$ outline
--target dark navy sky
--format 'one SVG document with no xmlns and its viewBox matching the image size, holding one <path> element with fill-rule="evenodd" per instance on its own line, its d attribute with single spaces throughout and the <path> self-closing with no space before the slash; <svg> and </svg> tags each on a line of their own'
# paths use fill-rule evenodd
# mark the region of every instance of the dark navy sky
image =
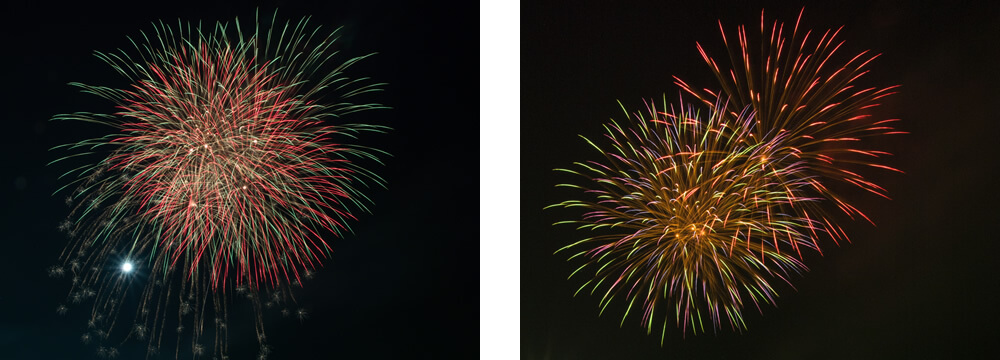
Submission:
<svg viewBox="0 0 1000 360">
<path fill-rule="evenodd" d="M 850 198 L 878 223 L 878 227 L 860 222 L 842 224 L 855 243 L 824 250 L 825 256 L 807 259 L 811 272 L 792 281 L 797 289 L 781 288 L 777 307 L 746 311 L 749 330 L 740 335 L 727 331 L 682 339 L 675 332 L 661 348 L 659 334 L 647 336 L 635 316 L 619 326 L 622 303 L 611 303 L 604 317 L 598 317 L 598 296 L 571 296 L 583 280 L 565 280 L 580 263 L 565 263 L 565 254 L 553 255 L 555 250 L 585 236 L 568 226 L 550 226 L 578 214 L 566 209 L 540 210 L 577 194 L 553 185 L 576 179 L 551 169 L 593 159 L 598 154 L 576 135 L 601 136 L 603 123 L 622 114 L 616 99 L 632 110 L 641 107 L 643 99 L 679 96 L 670 76 L 677 75 L 691 83 L 708 86 L 714 79 L 695 48 L 695 41 L 721 50 L 717 18 L 731 31 L 738 24 L 758 26 L 762 8 L 767 18 L 793 23 L 803 2 L 729 1 L 575 2 L 545 1 L 522 4 L 521 238 L 521 359 L 806 359 L 975 358 L 997 357 L 1000 279 L 995 270 L 1000 196 L 995 186 L 1000 164 L 996 137 L 1000 124 L 995 105 L 1000 89 L 1000 12 L 997 6 L 961 5 L 957 2 L 879 1 L 805 3 L 804 28 L 825 29 L 846 25 L 840 36 L 846 52 L 856 53 L 869 48 L 884 55 L 872 64 L 864 83 L 883 86 L 901 84 L 900 93 L 885 100 L 881 111 L 904 120 L 898 127 L 912 134 L 879 141 L 897 156 L 889 162 L 907 174 L 879 173 L 872 178 L 888 189 L 892 202 L 856 193 Z"/>
<path fill-rule="evenodd" d="M 344 25 L 345 55 L 379 54 L 354 67 L 355 74 L 389 84 L 379 100 L 394 109 L 360 114 L 357 120 L 394 127 L 392 134 L 368 137 L 371 145 L 394 154 L 378 172 L 386 178 L 389 189 L 369 191 L 375 203 L 373 215 L 361 215 L 353 235 L 331 242 L 335 253 L 299 298 L 311 316 L 304 322 L 276 317 L 268 327 L 274 359 L 377 358 L 473 358 L 477 350 L 477 202 L 477 141 L 474 135 L 477 107 L 477 27 L 475 3 L 460 6 L 376 1 L 282 2 L 260 5 L 264 14 L 278 10 L 279 18 L 296 19 L 312 14 L 311 24 L 321 24 L 328 29 Z M 222 7 L 205 3 L 133 2 L 126 7 L 88 4 L 58 5 L 40 1 L 16 1 L 3 4 L 0 96 L 3 118 L 0 178 L 2 202 L 0 235 L 0 359 L 97 359 L 94 345 L 83 345 L 79 339 L 86 329 L 82 306 L 61 317 L 54 311 L 69 290 L 68 281 L 48 279 L 45 270 L 55 263 L 66 238 L 55 229 L 69 211 L 59 196 L 50 196 L 63 182 L 56 179 L 62 170 L 44 165 L 58 156 L 46 149 L 109 129 L 47 122 L 53 114 L 77 111 L 110 111 L 110 104 L 65 85 L 71 81 L 118 86 L 125 85 L 113 70 L 91 55 L 93 51 L 129 47 L 126 37 L 152 30 L 151 21 L 229 21 L 238 15 L 244 20 L 251 19 L 255 6 Z M 251 358 L 257 351 L 252 329 L 232 329 L 230 346 L 234 358 Z M 122 345 L 120 359 L 140 358 L 142 346 Z"/>
</svg>

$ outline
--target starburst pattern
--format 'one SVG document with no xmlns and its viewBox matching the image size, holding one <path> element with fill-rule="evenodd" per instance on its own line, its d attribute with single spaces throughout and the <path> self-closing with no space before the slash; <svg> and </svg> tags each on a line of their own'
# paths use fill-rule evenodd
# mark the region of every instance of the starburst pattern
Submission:
<svg viewBox="0 0 1000 360">
<path fill-rule="evenodd" d="M 789 282 L 789 275 L 801 273 L 806 267 L 800 260 L 803 249 L 815 249 L 814 234 L 824 229 L 813 219 L 799 215 L 814 199 L 801 196 L 801 188 L 808 185 L 790 174 L 800 169 L 795 165 L 778 169 L 771 157 L 777 140 L 761 141 L 755 137 L 756 124 L 749 113 L 730 119 L 727 112 L 711 112 L 706 118 L 689 109 L 665 112 L 650 106 L 648 118 L 638 113 L 631 122 L 606 124 L 608 146 L 599 146 L 593 141 L 586 141 L 604 156 L 603 160 L 576 164 L 581 170 L 557 169 L 585 177 L 584 184 L 560 184 L 587 192 L 589 200 L 568 200 L 552 206 L 587 209 L 581 220 L 562 221 L 597 234 L 560 249 L 577 251 L 569 259 L 584 258 L 586 262 L 570 276 L 589 268 L 593 275 L 577 292 L 590 288 L 592 294 L 600 291 L 602 313 L 615 297 L 624 297 L 627 316 L 635 306 L 641 306 L 643 324 L 651 331 L 658 316 L 662 318 L 661 338 L 670 322 L 687 332 L 704 332 L 706 323 L 717 329 L 726 320 L 734 330 L 746 327 L 741 315 L 744 307 L 775 303 L 774 280 Z"/>
<path fill-rule="evenodd" d="M 258 316 L 262 303 L 293 301 L 288 284 L 301 284 L 332 250 L 327 235 L 343 236 L 359 210 L 367 213 L 370 201 L 362 192 L 373 186 L 384 186 L 384 181 L 361 164 L 387 154 L 352 142 L 362 133 L 387 131 L 385 126 L 345 123 L 342 117 L 360 111 L 381 108 L 380 104 L 354 101 L 359 95 L 380 90 L 381 84 L 346 76 L 346 71 L 367 55 L 335 63 L 339 49 L 338 30 L 324 36 L 307 21 L 280 23 L 275 15 L 268 24 L 259 22 L 248 33 L 237 22 L 205 28 L 179 22 L 175 28 L 160 22 L 152 35 L 144 33 L 133 51 L 96 54 L 133 83 L 124 89 L 73 83 L 81 89 L 116 103 L 118 111 L 113 114 L 77 113 L 57 116 L 53 119 L 96 123 L 117 129 L 112 134 L 58 147 L 77 153 L 57 160 L 65 163 L 94 152 L 105 156 L 101 161 L 75 169 L 63 175 L 74 179 L 63 188 L 76 188 L 66 202 L 72 206 L 71 217 L 59 226 L 76 239 L 64 252 L 63 259 L 72 266 L 74 281 L 73 301 L 95 296 L 94 313 L 110 313 L 109 320 L 92 319 L 92 327 L 110 332 L 130 286 L 143 287 L 132 335 L 158 342 L 165 312 L 172 308 L 178 315 L 177 333 L 185 332 L 182 322 L 192 324 L 192 351 L 196 356 L 210 353 L 199 341 L 206 318 L 215 320 L 215 354 L 225 354 L 227 290 L 238 289 L 256 304 L 258 333 L 264 332 Z M 142 284 L 132 282 L 137 276 L 149 276 Z M 217 314 L 205 314 L 206 305 Z"/>
<path fill-rule="evenodd" d="M 858 86 L 859 80 L 868 72 L 867 66 L 880 55 L 863 52 L 843 58 L 840 50 L 844 42 L 837 39 L 840 29 L 816 33 L 800 28 L 802 11 L 791 29 L 776 20 L 768 27 L 762 11 L 760 23 L 760 44 L 754 44 L 745 26 L 739 26 L 736 33 L 737 42 L 731 43 L 720 21 L 719 27 L 733 67 L 727 69 L 708 54 L 701 44 L 697 45 L 698 50 L 715 75 L 722 90 L 697 89 L 675 76 L 676 84 L 685 91 L 695 96 L 709 107 L 724 100 L 731 109 L 748 109 L 756 114 L 760 136 L 766 136 L 766 132 L 781 134 L 785 139 L 776 151 L 792 155 L 783 159 L 803 162 L 803 171 L 797 174 L 810 183 L 813 193 L 830 201 L 850 217 L 859 217 L 873 221 L 830 186 L 830 182 L 841 182 L 885 198 L 887 190 L 864 177 L 865 170 L 874 168 L 899 172 L 896 168 L 883 164 L 890 153 L 871 147 L 877 143 L 863 139 L 905 133 L 892 127 L 900 119 L 875 119 L 871 113 L 883 98 L 894 93 L 897 85 L 883 88 Z M 847 238 L 842 230 L 830 234 L 842 234 L 842 238 Z"/>
</svg>

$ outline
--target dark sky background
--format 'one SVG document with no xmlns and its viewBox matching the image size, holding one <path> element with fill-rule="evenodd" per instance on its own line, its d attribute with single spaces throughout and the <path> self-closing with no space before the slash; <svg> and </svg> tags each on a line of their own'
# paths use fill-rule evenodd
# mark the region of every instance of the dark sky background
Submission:
<svg viewBox="0 0 1000 360">
<path fill-rule="evenodd" d="M 320 1 L 259 4 L 263 15 L 278 10 L 279 18 L 296 20 L 311 14 L 311 23 L 329 30 L 344 25 L 345 56 L 380 52 L 352 69 L 349 76 L 371 76 L 374 80 L 390 83 L 378 100 L 394 109 L 356 114 L 354 121 L 392 126 L 390 135 L 369 135 L 362 141 L 393 154 L 384 167 L 374 169 L 387 180 L 389 190 L 371 189 L 375 214 L 359 216 L 352 235 L 331 241 L 335 252 L 300 295 L 300 305 L 311 314 L 305 322 L 272 316 L 267 328 L 275 359 L 322 359 L 473 358 L 478 344 L 477 217 L 475 196 L 478 182 L 476 137 L 467 135 L 477 122 L 477 27 L 475 2 L 453 7 L 434 3 L 369 1 Z M 62 154 L 48 151 L 49 147 L 112 130 L 47 121 L 52 115 L 77 111 L 112 112 L 110 103 L 66 85 L 72 81 L 125 87 L 118 73 L 92 55 L 93 51 L 131 47 L 126 37 L 152 30 L 153 21 L 230 21 L 238 15 L 243 21 L 252 19 L 256 5 L 220 6 L 205 2 L 137 1 L 125 6 L 96 5 L 90 2 L 55 4 L 43 1 L 7 1 L 0 8 L 3 39 L 0 96 L 2 107 L 0 190 L 2 201 L 0 225 L 0 359 L 97 359 L 96 346 L 81 344 L 80 337 L 86 329 L 83 307 L 74 307 L 63 317 L 54 311 L 69 290 L 68 279 L 50 279 L 46 273 L 68 240 L 55 227 L 69 212 L 59 196 L 50 196 L 63 182 L 56 179 L 65 168 L 44 165 Z M 233 359 L 251 359 L 258 351 L 253 329 L 231 329 L 230 346 Z M 144 344 L 122 344 L 119 359 L 142 358 Z M 168 351 L 162 358 L 174 358 Z"/>
<path fill-rule="evenodd" d="M 994 358 L 998 356 L 1000 277 L 996 271 L 1000 193 L 996 189 L 999 162 L 997 101 L 1000 84 L 1000 8 L 966 2 L 875 1 L 814 3 L 741 1 L 566 2 L 554 1 L 522 3 L 521 239 L 521 359 L 841 359 L 930 358 Z M 581 195 L 571 190 L 554 188 L 554 184 L 576 180 L 572 175 L 553 172 L 553 168 L 570 166 L 573 161 L 597 160 L 599 155 L 576 134 L 598 139 L 608 118 L 622 119 L 618 99 L 630 110 L 640 109 L 643 99 L 679 96 L 670 76 L 677 75 L 697 86 L 714 86 L 712 75 L 695 48 L 696 40 L 726 60 L 716 21 L 720 18 L 731 35 L 737 25 L 759 26 L 761 9 L 768 19 L 792 24 L 804 4 L 803 27 L 820 30 L 845 26 L 839 38 L 846 41 L 842 52 L 854 54 L 869 49 L 883 53 L 860 83 L 879 86 L 902 85 L 898 93 L 883 102 L 882 115 L 904 119 L 898 127 L 912 134 L 882 139 L 885 148 L 897 155 L 888 162 L 907 174 L 871 172 L 869 177 L 889 190 L 891 201 L 854 191 L 849 198 L 878 224 L 842 222 L 853 243 L 824 249 L 825 257 L 807 256 L 808 274 L 793 280 L 794 288 L 780 287 L 777 307 L 745 311 L 749 329 L 741 334 L 728 330 L 685 338 L 670 332 L 661 348 L 659 334 L 647 336 L 637 317 L 629 317 L 619 329 L 623 304 L 612 303 L 603 317 L 598 317 L 598 296 L 572 295 L 583 279 L 565 280 L 579 262 L 565 263 L 566 254 L 552 255 L 555 250 L 585 236 L 571 227 L 550 224 L 581 215 L 568 209 L 541 210 L 544 206 Z"/>
</svg>

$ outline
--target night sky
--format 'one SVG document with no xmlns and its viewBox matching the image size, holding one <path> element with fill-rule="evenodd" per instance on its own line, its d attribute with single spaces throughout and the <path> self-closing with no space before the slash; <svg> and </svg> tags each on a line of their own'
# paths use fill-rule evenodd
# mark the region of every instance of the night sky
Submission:
<svg viewBox="0 0 1000 360">
<path fill-rule="evenodd" d="M 478 344 L 477 279 L 477 139 L 471 134 L 476 127 L 478 45 L 475 2 L 453 7 L 434 3 L 367 1 L 324 1 L 309 5 L 289 2 L 259 4 L 263 15 L 278 10 L 279 18 L 296 20 L 311 15 L 310 24 L 329 30 L 344 25 L 344 56 L 380 53 L 351 69 L 349 75 L 389 83 L 376 100 L 394 109 L 357 113 L 351 120 L 394 127 L 388 135 L 373 134 L 362 139 L 366 144 L 393 153 L 384 167 L 372 166 L 388 183 L 388 190 L 372 189 L 366 193 L 374 200 L 373 214 L 360 214 L 353 233 L 342 239 L 331 239 L 333 255 L 299 294 L 299 304 L 310 313 L 306 321 L 270 315 L 267 329 L 273 349 L 271 359 L 326 359 L 473 358 Z M 151 31 L 153 21 L 231 21 L 238 15 L 243 22 L 251 19 L 257 5 L 226 7 L 200 2 L 186 4 L 170 1 L 137 1 L 125 6 L 105 6 L 81 2 L 71 5 L 57 5 L 42 1 L 12 1 L 0 8 L 4 15 L 0 97 L 3 118 L 0 187 L 3 208 L 0 217 L 0 359 L 98 359 L 94 344 L 84 346 L 79 339 L 86 329 L 84 307 L 72 307 L 64 317 L 54 311 L 70 289 L 68 279 L 49 279 L 45 269 L 54 264 L 67 240 L 56 226 L 69 212 L 62 195 L 50 196 L 64 182 L 56 179 L 66 169 L 45 164 L 63 155 L 48 151 L 50 147 L 113 130 L 96 126 L 48 122 L 52 115 L 77 111 L 114 112 L 111 103 L 67 85 L 70 81 L 125 87 L 124 79 L 91 53 L 130 47 L 127 36 L 138 36 L 140 30 Z M 258 349 L 253 329 L 232 329 L 229 341 L 232 359 L 251 359 Z M 121 345 L 119 359 L 143 358 L 144 342 Z M 159 358 L 174 359 L 169 351 Z"/>
<path fill-rule="evenodd" d="M 675 2 L 525 2 L 521 9 L 521 194 L 520 357 L 524 359 L 786 359 L 983 358 L 997 358 L 996 338 L 1000 337 L 1000 278 L 998 274 L 1000 194 L 997 190 L 1000 120 L 996 110 L 1000 86 L 1000 7 L 897 0 L 850 2 Z M 714 50 L 716 58 L 725 59 L 716 20 L 721 19 L 730 36 L 738 24 L 758 27 L 762 8 L 767 19 L 792 23 L 804 4 L 803 27 L 818 30 L 846 26 L 838 38 L 847 41 L 841 50 L 852 55 L 867 49 L 883 54 L 859 83 L 875 86 L 901 85 L 898 94 L 885 99 L 879 113 L 904 120 L 897 127 L 911 134 L 884 138 L 881 147 L 897 155 L 887 162 L 907 173 L 869 172 L 867 176 L 888 190 L 891 201 L 855 191 L 849 199 L 877 223 L 841 222 L 854 243 L 824 247 L 824 256 L 810 255 L 805 260 L 811 271 L 778 290 L 777 307 L 745 310 L 748 329 L 741 334 L 728 330 L 682 338 L 679 332 L 668 333 L 662 348 L 658 331 L 648 337 L 634 313 L 619 327 L 624 308 L 621 301 L 611 303 L 603 317 L 598 317 L 598 296 L 572 296 L 584 278 L 565 279 L 581 263 L 565 261 L 567 254 L 552 252 L 585 236 L 571 226 L 551 226 L 581 213 L 561 208 L 542 210 L 545 206 L 581 196 L 575 190 L 553 187 L 578 178 L 551 169 L 601 157 L 576 134 L 600 139 L 607 119 L 624 120 L 617 99 L 629 110 L 641 109 L 644 99 L 678 98 L 680 92 L 671 79 L 674 74 L 699 87 L 718 86 L 694 45 L 696 41 Z"/>
</svg>

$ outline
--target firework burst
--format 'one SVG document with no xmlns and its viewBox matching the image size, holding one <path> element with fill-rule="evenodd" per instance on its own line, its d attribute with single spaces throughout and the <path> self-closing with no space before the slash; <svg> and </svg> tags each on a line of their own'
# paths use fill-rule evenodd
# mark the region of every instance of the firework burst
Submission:
<svg viewBox="0 0 1000 360">
<path fill-rule="evenodd" d="M 730 69 L 723 68 L 698 44 L 698 51 L 714 73 L 721 87 L 721 92 L 707 89 L 696 89 L 677 77 L 675 83 L 710 107 L 724 100 L 731 109 L 749 109 L 755 113 L 761 137 L 779 133 L 784 139 L 776 152 L 794 155 L 783 159 L 803 162 L 803 171 L 795 174 L 807 178 L 813 193 L 833 203 L 851 218 L 860 217 L 872 222 L 866 215 L 829 186 L 831 181 L 841 182 L 888 199 L 886 189 L 864 178 L 865 170 L 873 168 L 902 172 L 882 162 L 892 154 L 871 147 L 874 142 L 863 139 L 903 133 L 892 126 L 898 119 L 874 120 L 872 111 L 884 97 L 893 94 L 897 86 L 883 88 L 858 86 L 858 80 L 868 73 L 867 66 L 880 55 L 866 52 L 843 57 L 838 52 L 844 42 L 837 39 L 840 29 L 826 31 L 821 34 L 799 28 L 802 15 L 801 10 L 793 28 L 789 29 L 777 21 L 767 26 L 762 11 L 760 23 L 760 44 L 753 44 L 744 25 L 737 28 L 735 44 L 727 36 L 720 21 L 719 27 L 732 64 Z M 839 229 L 830 232 L 846 239 L 846 235 Z"/>
<path fill-rule="evenodd" d="M 594 276 L 580 287 L 600 296 L 601 313 L 618 296 L 627 304 L 623 321 L 634 308 L 641 308 L 641 320 L 649 333 L 662 317 L 661 341 L 670 322 L 686 332 L 706 332 L 706 323 L 718 329 L 724 320 L 737 330 L 745 328 L 742 313 L 745 307 L 775 303 L 774 280 L 788 283 L 790 274 L 799 274 L 807 268 L 800 260 L 803 249 L 816 249 L 815 236 L 825 228 L 804 214 L 815 200 L 801 195 L 802 189 L 810 184 L 793 174 L 801 170 L 799 162 L 776 168 L 773 148 L 780 145 L 781 136 L 763 141 L 756 136 L 757 125 L 750 113 L 732 117 L 720 105 L 705 118 L 682 106 L 679 111 L 661 112 L 651 105 L 648 118 L 640 114 L 624 125 L 614 121 L 606 125 L 608 147 L 586 141 L 605 156 L 603 160 L 576 164 L 580 170 L 556 169 L 585 177 L 585 183 L 559 185 L 583 190 L 590 199 L 565 201 L 549 207 L 585 208 L 582 220 L 563 221 L 596 234 L 558 250 L 575 252 L 569 259 L 583 258 L 585 262 L 572 276 L 588 268 Z"/>
<path fill-rule="evenodd" d="M 160 23 L 153 34 L 142 34 L 142 41 L 133 41 L 137 52 L 96 53 L 133 84 L 123 89 L 73 83 L 84 91 L 114 102 L 119 110 L 113 114 L 78 113 L 55 116 L 55 120 L 83 121 L 114 127 L 116 133 L 60 147 L 77 153 L 55 161 L 64 163 L 77 156 L 97 153 L 107 157 L 64 174 L 73 180 L 62 189 L 74 189 L 66 200 L 73 207 L 69 219 L 61 225 L 74 239 L 61 256 L 66 263 L 57 270 L 73 274 L 72 300 L 95 298 L 92 326 L 106 334 L 111 332 L 129 287 L 139 286 L 142 294 L 129 336 L 150 340 L 151 349 L 158 348 L 166 311 L 178 311 L 177 334 L 191 331 L 195 356 L 209 353 L 199 339 L 207 316 L 206 306 L 214 308 L 215 355 L 226 354 L 227 289 L 251 300 L 257 313 L 257 331 L 262 343 L 265 338 L 259 314 L 262 307 L 287 307 L 292 298 L 288 287 L 309 278 L 331 251 L 324 234 L 344 235 L 357 210 L 367 212 L 370 201 L 362 192 L 372 186 L 383 186 L 383 180 L 357 162 L 376 161 L 384 152 L 350 143 L 361 133 L 386 131 L 382 126 L 344 123 L 341 117 L 358 111 L 381 108 L 379 104 L 354 102 L 357 95 L 380 90 L 380 84 L 344 75 L 346 70 L 367 55 L 336 63 L 338 30 L 325 37 L 306 21 L 280 23 L 274 16 L 269 23 L 258 24 L 248 33 L 237 22 L 206 28 L 179 23 L 176 28 Z"/>
<path fill-rule="evenodd" d="M 891 126 L 898 119 L 876 120 L 870 111 L 896 88 L 860 88 L 855 84 L 875 57 L 864 52 L 839 63 L 837 31 L 828 31 L 819 36 L 800 30 L 798 20 L 788 39 L 782 23 L 767 28 L 761 15 L 761 53 L 755 53 L 743 26 L 738 31 L 738 48 L 722 35 L 733 63 L 732 70 L 723 70 L 699 44 L 698 49 L 721 83 L 722 90 L 696 89 L 675 76 L 675 83 L 709 109 L 707 117 L 701 117 L 689 107 L 648 106 L 649 119 L 637 113 L 627 124 L 607 123 L 606 146 L 587 140 L 605 159 L 578 164 L 579 170 L 556 169 L 585 177 L 586 183 L 558 185 L 583 190 L 587 200 L 569 200 L 549 207 L 581 208 L 586 211 L 580 220 L 562 221 L 595 234 L 558 250 L 576 252 L 569 259 L 581 258 L 585 263 L 570 275 L 593 273 L 577 292 L 590 288 L 590 293 L 599 295 L 602 314 L 614 298 L 623 298 L 626 316 L 640 307 L 642 322 L 650 333 L 658 316 L 663 319 L 661 343 L 670 322 L 685 332 L 706 332 L 705 320 L 716 330 L 726 320 L 734 330 L 745 329 L 742 309 L 775 303 L 774 279 L 787 283 L 791 274 L 804 272 L 803 249 L 820 251 L 819 237 L 848 241 L 847 235 L 826 210 L 831 202 L 849 216 L 871 220 L 830 186 L 836 181 L 888 198 L 885 189 L 866 179 L 857 168 L 898 170 L 880 162 L 890 153 L 871 148 L 862 139 L 902 133 Z"/>
</svg>

